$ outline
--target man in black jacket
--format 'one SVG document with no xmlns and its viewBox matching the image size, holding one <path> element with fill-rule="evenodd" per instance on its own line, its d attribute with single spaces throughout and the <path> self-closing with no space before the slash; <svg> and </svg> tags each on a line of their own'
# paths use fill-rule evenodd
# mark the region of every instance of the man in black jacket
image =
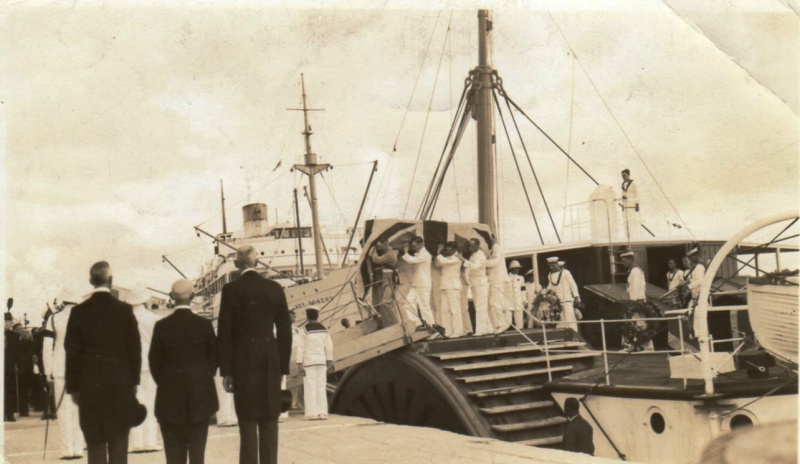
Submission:
<svg viewBox="0 0 800 464">
<path fill-rule="evenodd" d="M 175 311 L 169 316 L 156 322 L 148 356 L 151 374 L 157 385 L 155 408 L 155 415 L 160 424 L 167 464 L 185 464 L 188 455 L 190 464 L 203 464 L 210 417 L 219 409 L 214 377 L 217 368 L 216 338 L 211 322 L 193 313 L 189 306 L 194 295 L 192 283 L 182 278 L 173 284 L 170 295 L 176 305 Z"/>
<path fill-rule="evenodd" d="M 279 284 L 258 274 L 255 269 L 256 253 L 252 246 L 244 245 L 237 250 L 236 263 L 242 274 L 240 278 L 225 285 L 222 290 L 218 337 L 220 356 L 220 370 L 226 390 L 233 392 L 235 407 L 240 429 L 240 464 L 277 464 L 278 444 L 278 417 L 280 413 L 280 388 L 282 375 L 288 375 L 292 341 L 292 329 L 286 298 L 282 288 Z"/>
<path fill-rule="evenodd" d="M 5 363 L 4 364 L 4 414 L 6 422 L 16 422 L 14 415 L 17 409 L 17 379 L 18 361 L 19 357 L 18 352 L 20 342 L 20 338 L 18 334 L 12 330 L 14 323 L 13 317 L 10 311 L 5 313 L 4 350 Z M 14 300 L 10 298 L 8 303 L 9 311 Z"/>
<path fill-rule="evenodd" d="M 95 288 L 88 300 L 74 307 L 70 315 L 65 338 L 66 360 L 65 388 L 79 407 L 80 425 L 87 443 L 89 464 L 102 463 L 127 463 L 127 444 L 129 431 L 132 426 L 136 403 L 136 388 L 140 381 L 141 343 L 136 321 L 131 306 L 116 299 L 110 293 L 112 279 L 111 270 L 107 262 L 101 261 L 92 266 L 90 272 L 90 282 Z"/>
<path fill-rule="evenodd" d="M 593 430 L 590 424 L 580 416 L 579 410 L 580 406 L 578 399 L 571 397 L 565 400 L 564 407 L 564 411 L 569 421 L 564 430 L 563 440 L 562 444 L 565 451 L 578 452 L 593 455 L 594 451 L 593 438 Z"/>
</svg>

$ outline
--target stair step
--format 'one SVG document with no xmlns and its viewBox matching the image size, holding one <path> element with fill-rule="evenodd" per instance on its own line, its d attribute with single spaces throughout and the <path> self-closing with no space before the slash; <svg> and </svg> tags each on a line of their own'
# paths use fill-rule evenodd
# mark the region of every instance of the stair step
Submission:
<svg viewBox="0 0 800 464">
<path fill-rule="evenodd" d="M 542 374 L 546 374 L 548 371 L 547 367 L 542 369 L 538 369 L 519 371 L 515 371 L 464 377 L 460 377 L 457 379 L 468 384 L 472 383 L 508 379 Z M 551 372 L 571 371 L 573 367 L 571 364 L 566 366 L 555 366 L 550 368 Z"/>
<path fill-rule="evenodd" d="M 547 400 L 545 401 L 539 401 L 509 405 L 492 407 L 480 408 L 480 411 L 485 414 L 501 414 L 505 413 L 523 411 L 548 407 L 556 405 L 555 401 Z"/>
<path fill-rule="evenodd" d="M 502 354 L 513 353 L 536 351 L 544 351 L 544 344 L 533 345 L 533 344 L 524 345 L 501 348 L 495 348 L 480 350 L 458 351 L 454 352 L 433 354 L 429 355 L 443 361 L 445 360 L 458 359 L 473 357 L 490 356 Z M 567 341 L 563 342 L 548 343 L 548 350 L 554 350 L 564 348 L 576 347 L 586 345 L 582 342 L 576 341 Z"/>
<path fill-rule="evenodd" d="M 513 432 L 559 425 L 568 422 L 566 418 L 558 416 L 556 417 L 526 422 L 507 424 L 496 424 L 492 425 L 493 429 L 498 432 Z"/>
<path fill-rule="evenodd" d="M 499 367 L 521 365 L 529 364 L 546 363 L 547 359 L 543 354 L 535 357 L 515 358 L 510 358 L 483 362 L 462 364 L 457 364 L 449 366 L 444 366 L 445 369 L 449 369 L 457 372 L 471 370 Z M 586 352 L 582 353 L 572 353 L 551 355 L 549 357 L 550 362 L 594 357 L 596 355 L 591 352 Z"/>
<path fill-rule="evenodd" d="M 550 445 L 559 444 L 563 442 L 563 436 L 553 436 L 547 437 L 534 439 L 515 442 L 513 443 L 522 445 L 533 446 L 546 446 Z"/>
<path fill-rule="evenodd" d="M 543 387 L 539 385 L 529 385 L 525 386 L 503 387 L 490 389 L 478 390 L 468 392 L 468 395 L 478 399 L 501 396 L 525 393 L 534 392 L 542 389 Z"/>
</svg>

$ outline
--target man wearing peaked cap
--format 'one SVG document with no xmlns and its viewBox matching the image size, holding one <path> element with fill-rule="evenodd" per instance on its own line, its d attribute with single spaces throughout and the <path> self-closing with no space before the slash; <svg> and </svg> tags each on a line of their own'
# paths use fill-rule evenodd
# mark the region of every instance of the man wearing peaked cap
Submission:
<svg viewBox="0 0 800 464">
<path fill-rule="evenodd" d="M 175 311 L 170 315 L 156 322 L 148 355 L 151 374 L 157 385 L 155 405 L 155 416 L 160 424 L 167 464 L 185 464 L 188 456 L 190 464 L 203 464 L 207 439 L 209 419 L 218 410 L 218 400 L 213 377 L 217 369 L 216 337 L 210 321 L 193 313 L 189 306 L 195 293 L 192 283 L 181 278 L 173 284 L 170 295 L 176 305 Z"/>
<path fill-rule="evenodd" d="M 580 302 L 580 298 L 577 286 L 573 277 L 569 270 L 559 268 L 558 263 L 558 257 L 549 257 L 547 261 L 551 271 L 548 276 L 548 289 L 553 290 L 562 304 L 562 309 L 561 322 L 558 326 L 562 328 L 570 328 L 577 332 L 578 330 L 577 318 L 574 309 L 574 302 Z"/>
<path fill-rule="evenodd" d="M 137 392 L 137 400 L 143 404 L 150 412 L 141 425 L 132 429 L 129 438 L 129 452 L 147 452 L 160 451 L 161 447 L 157 444 L 158 426 L 156 418 L 152 412 L 155 408 L 156 386 L 151 375 L 148 358 L 154 327 L 159 318 L 146 308 L 146 303 L 150 299 L 150 295 L 144 286 L 139 286 L 134 288 L 126 302 L 133 306 L 133 311 L 136 318 L 142 343 L 142 351 L 141 384 Z"/>
<path fill-rule="evenodd" d="M 627 290 L 629 299 L 635 301 L 646 301 L 646 283 L 644 273 L 640 267 L 635 262 L 635 254 L 629 250 L 621 255 L 623 262 L 628 269 Z"/>
<path fill-rule="evenodd" d="M 333 371 L 333 346 L 331 337 L 324 326 L 318 322 L 319 312 L 316 308 L 307 308 L 306 313 L 307 321 L 302 336 L 298 338 L 296 345 L 296 359 L 298 370 L 304 378 L 304 390 L 305 416 L 306 420 L 326 420 L 328 413 L 327 394 L 326 390 L 327 374 Z"/>
<path fill-rule="evenodd" d="M 58 426 L 61 437 L 61 453 L 63 459 L 78 459 L 82 457 L 85 444 L 83 435 L 80 427 L 78 407 L 70 395 L 65 395 L 65 380 L 66 360 L 65 341 L 68 322 L 73 309 L 81 300 L 80 293 L 68 287 L 64 287 L 57 297 L 56 312 L 47 321 L 49 331 L 53 333 L 52 343 L 47 338 L 43 346 L 43 356 L 44 368 L 47 379 L 53 383 L 57 413 Z"/>
</svg>

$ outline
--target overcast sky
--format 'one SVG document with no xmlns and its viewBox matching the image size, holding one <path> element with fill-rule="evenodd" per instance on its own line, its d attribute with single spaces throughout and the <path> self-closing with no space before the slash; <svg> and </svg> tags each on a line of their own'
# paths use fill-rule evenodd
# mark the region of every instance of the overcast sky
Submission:
<svg viewBox="0 0 800 464">
<path fill-rule="evenodd" d="M 303 157 L 302 114 L 286 110 L 300 106 L 300 74 L 304 72 L 310 106 L 326 109 L 311 115 L 313 150 L 334 166 L 319 189 L 323 223 L 349 225 L 354 219 L 374 159 L 380 164 L 367 206 L 368 217 L 413 217 L 435 166 L 467 73 L 477 63 L 476 12 L 471 3 L 440 3 L 426 9 L 397 2 L 398 8 L 318 9 L 222 2 L 201 7 L 127 7 L 122 2 L 99 5 L 77 2 L 68 6 L 18 4 L 6 8 L 0 60 L 5 86 L 0 107 L 6 124 L 3 159 L 5 296 L 15 297 L 17 314 L 36 319 L 64 283 L 88 289 L 88 267 L 100 258 L 111 262 L 118 285 L 145 284 L 165 290 L 178 275 L 160 260 L 163 253 L 192 277 L 211 252 L 210 240 L 195 237 L 193 224 L 220 232 L 219 181 L 224 179 L 230 229 L 241 227 L 240 207 L 249 201 L 267 202 L 271 219 L 290 220 L 291 190 L 306 182 L 288 168 Z M 654 215 L 651 223 L 679 222 L 678 213 L 697 237 L 723 239 L 756 218 L 798 206 L 798 10 L 797 1 L 705 2 L 701 10 L 690 0 L 614 2 L 525 2 L 525 9 L 495 2 L 493 60 L 510 96 L 601 183 L 618 187 L 620 169 L 628 167 L 640 185 L 643 208 Z M 559 228 L 564 204 L 586 200 L 593 186 L 529 124 L 520 122 L 523 136 Z M 538 242 L 502 128 L 497 121 L 502 235 L 508 249 Z M 437 219 L 475 221 L 474 130 L 468 130 L 457 159 L 437 209 Z M 540 225 L 547 219 L 539 196 L 532 199 Z M 529 169 L 524 174 L 530 192 L 536 192 Z M 543 230 L 548 243 L 556 240 L 552 230 Z"/>
</svg>

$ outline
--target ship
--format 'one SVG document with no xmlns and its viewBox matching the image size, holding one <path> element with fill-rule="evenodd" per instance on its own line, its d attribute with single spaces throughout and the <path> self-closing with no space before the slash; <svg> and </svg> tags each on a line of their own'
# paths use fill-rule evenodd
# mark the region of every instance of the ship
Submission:
<svg viewBox="0 0 800 464">
<path fill-rule="evenodd" d="M 546 259 L 557 256 L 571 264 L 585 304 L 578 331 L 540 321 L 537 326 L 489 335 L 451 338 L 432 327 L 420 327 L 401 310 L 371 305 L 369 255 L 377 238 L 399 247 L 412 236 L 421 235 L 432 255 L 444 241 L 478 239 L 487 255 L 499 222 L 494 174 L 495 115 L 502 103 L 527 119 L 523 109 L 509 98 L 500 76 L 489 61 L 489 41 L 494 25 L 489 10 L 478 11 L 478 64 L 468 75 L 449 138 L 418 213 L 415 218 L 371 219 L 364 222 L 361 251 L 356 262 L 330 271 L 326 277 L 285 288 L 289 305 L 297 314 L 297 324 L 303 324 L 302 308 L 313 305 L 321 310 L 320 320 L 328 327 L 335 345 L 334 373 L 329 378 L 332 413 L 364 417 L 395 424 L 438 428 L 466 435 L 498 439 L 529 446 L 560 448 L 566 422 L 563 406 L 568 397 L 579 397 L 584 415 L 594 429 L 595 455 L 647 463 L 697 463 L 709 442 L 733 430 L 784 421 L 797 421 L 797 340 L 785 324 L 797 324 L 797 281 L 760 268 L 758 261 L 780 261 L 780 255 L 799 251 L 789 232 L 799 219 L 796 211 L 769 217 L 744 227 L 732 237 L 699 240 L 693 237 L 657 235 L 621 204 L 611 187 L 599 185 L 588 201 L 572 207 L 572 241 L 507 250 L 505 261 L 517 260 L 539 283 L 546 274 Z M 433 220 L 442 183 L 467 123 L 473 119 L 477 122 L 478 223 L 452 223 Z M 664 265 L 668 258 L 683 256 L 695 248 L 708 266 L 696 305 L 677 308 L 667 302 Z M 653 313 L 631 314 L 620 255 L 632 251 L 648 279 L 647 302 Z M 666 342 L 654 350 L 642 349 L 641 343 L 623 343 L 626 333 L 639 330 L 643 322 L 645 342 L 667 334 Z M 770 241 L 759 240 L 759 231 L 782 228 Z M 303 382 L 292 362 L 289 387 Z M 506 129 L 511 122 L 502 119 L 496 130 Z M 339 324 L 345 317 L 356 324 Z M 753 278 L 771 279 L 766 285 Z M 752 267 L 755 277 L 742 271 Z"/>
</svg>

